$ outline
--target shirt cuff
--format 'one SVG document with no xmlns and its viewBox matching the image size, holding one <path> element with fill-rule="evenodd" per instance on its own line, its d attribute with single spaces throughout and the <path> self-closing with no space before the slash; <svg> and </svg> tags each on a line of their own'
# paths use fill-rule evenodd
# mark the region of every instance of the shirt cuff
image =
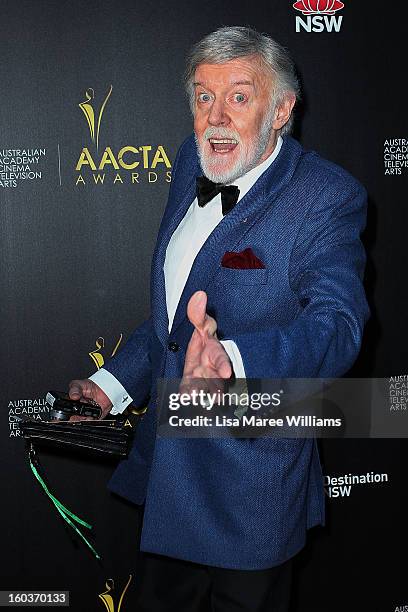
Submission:
<svg viewBox="0 0 408 612">
<path fill-rule="evenodd" d="M 111 415 L 121 414 L 133 400 L 126 390 L 116 378 L 109 372 L 103 368 L 101 368 L 88 378 L 101 388 L 111 401 L 113 405 L 110 411 Z"/>
<path fill-rule="evenodd" d="M 235 378 L 240 379 L 246 378 L 245 370 L 240 352 L 235 342 L 231 340 L 224 340 L 220 341 L 228 355 L 232 363 L 233 368 L 235 376 Z"/>
</svg>

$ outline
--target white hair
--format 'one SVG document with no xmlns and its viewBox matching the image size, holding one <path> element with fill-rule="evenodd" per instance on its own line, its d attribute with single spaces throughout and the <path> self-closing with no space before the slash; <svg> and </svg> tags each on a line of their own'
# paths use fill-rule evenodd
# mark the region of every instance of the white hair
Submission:
<svg viewBox="0 0 408 612">
<path fill-rule="evenodd" d="M 273 77 L 274 88 L 271 92 L 270 105 L 270 111 L 280 104 L 288 93 L 295 95 L 297 101 L 300 96 L 300 87 L 293 61 L 288 51 L 281 45 L 267 35 L 262 34 L 251 28 L 239 26 L 223 27 L 207 35 L 193 47 L 189 55 L 185 75 L 185 84 L 191 110 L 194 115 L 195 105 L 194 76 L 197 68 L 201 63 L 220 64 L 238 58 L 250 56 L 258 56 L 265 67 Z M 291 132 L 293 121 L 293 114 L 288 121 L 280 130 L 281 135 Z"/>
</svg>

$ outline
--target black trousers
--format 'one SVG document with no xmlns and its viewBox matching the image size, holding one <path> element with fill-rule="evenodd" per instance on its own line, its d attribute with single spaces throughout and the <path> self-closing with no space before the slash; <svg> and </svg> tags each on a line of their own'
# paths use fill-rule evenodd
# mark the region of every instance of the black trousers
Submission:
<svg viewBox="0 0 408 612">
<path fill-rule="evenodd" d="M 264 570 L 237 570 L 221 568 L 198 564 L 153 554 L 141 553 L 139 568 L 137 575 L 138 590 L 136 612 L 287 612 L 289 607 L 292 561 L 290 560 L 281 565 Z"/>
</svg>

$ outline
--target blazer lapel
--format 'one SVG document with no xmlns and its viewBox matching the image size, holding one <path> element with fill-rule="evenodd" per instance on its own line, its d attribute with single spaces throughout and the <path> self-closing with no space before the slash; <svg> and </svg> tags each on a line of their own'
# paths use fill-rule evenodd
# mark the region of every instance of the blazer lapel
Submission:
<svg viewBox="0 0 408 612">
<path fill-rule="evenodd" d="M 195 197 L 196 185 L 196 176 L 194 173 L 184 193 L 179 200 L 179 204 L 170 201 L 162 221 L 159 231 L 157 242 L 152 261 L 151 280 L 151 306 L 152 320 L 157 333 L 158 338 L 164 343 L 168 335 L 168 319 L 164 271 L 164 265 L 167 247 L 171 237 L 177 227 L 184 216 Z"/>
</svg>

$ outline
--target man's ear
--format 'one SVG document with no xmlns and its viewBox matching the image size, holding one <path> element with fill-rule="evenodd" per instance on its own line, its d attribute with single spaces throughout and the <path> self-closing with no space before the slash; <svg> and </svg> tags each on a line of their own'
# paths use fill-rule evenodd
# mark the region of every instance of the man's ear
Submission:
<svg viewBox="0 0 408 612">
<path fill-rule="evenodd" d="M 283 100 L 280 103 L 275 110 L 275 118 L 272 126 L 274 130 L 278 130 L 282 128 L 288 121 L 291 115 L 293 108 L 295 104 L 296 98 L 295 94 L 291 93 L 286 93 Z"/>
</svg>

